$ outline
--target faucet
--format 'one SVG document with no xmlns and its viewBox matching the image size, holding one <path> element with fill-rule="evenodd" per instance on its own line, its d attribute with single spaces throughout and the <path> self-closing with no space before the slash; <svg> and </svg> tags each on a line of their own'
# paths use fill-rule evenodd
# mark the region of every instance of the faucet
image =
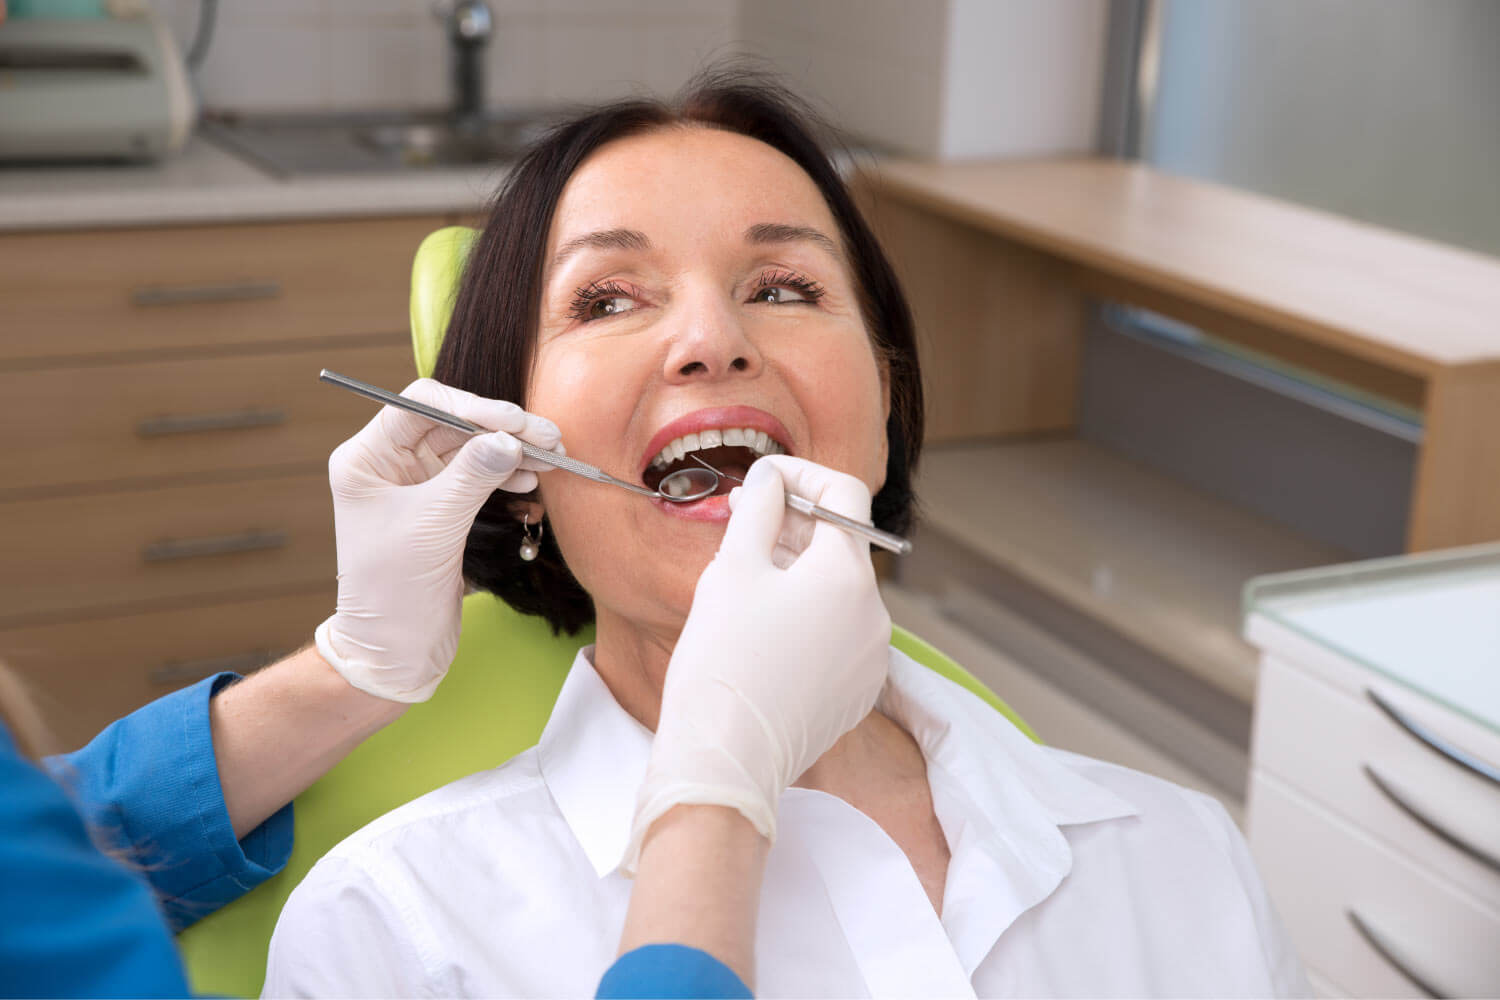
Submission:
<svg viewBox="0 0 1500 1000">
<path fill-rule="evenodd" d="M 452 115 L 458 123 L 476 123 L 482 118 L 484 101 L 484 75 L 483 52 L 491 37 L 493 21 L 490 9 L 484 0 L 440 0 L 434 6 L 434 14 L 445 21 L 452 52 Z"/>
</svg>

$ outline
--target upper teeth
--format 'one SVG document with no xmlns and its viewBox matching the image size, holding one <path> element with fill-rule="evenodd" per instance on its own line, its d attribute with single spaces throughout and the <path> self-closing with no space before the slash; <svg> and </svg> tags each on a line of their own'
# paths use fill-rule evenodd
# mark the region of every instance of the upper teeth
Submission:
<svg viewBox="0 0 1500 1000">
<path fill-rule="evenodd" d="M 652 467 L 664 468 L 673 462 L 681 460 L 688 453 L 721 446 L 740 446 L 748 448 L 762 455 L 783 453 L 784 449 L 764 432 L 746 428 L 734 428 L 718 430 L 705 430 L 684 435 L 669 442 L 651 462 Z"/>
</svg>

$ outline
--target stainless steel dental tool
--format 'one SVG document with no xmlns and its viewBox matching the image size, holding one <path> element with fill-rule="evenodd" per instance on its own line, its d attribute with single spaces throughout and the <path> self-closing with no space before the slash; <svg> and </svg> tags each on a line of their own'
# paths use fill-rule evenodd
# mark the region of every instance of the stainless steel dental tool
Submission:
<svg viewBox="0 0 1500 1000">
<path fill-rule="evenodd" d="M 654 490 L 612 476 L 589 464 L 539 448 L 521 440 L 522 452 L 530 458 L 593 481 L 617 486 L 642 496 L 686 504 L 715 494 L 721 477 L 738 483 L 742 480 L 721 472 L 694 456 L 700 467 L 680 469 L 664 477 L 658 487 L 674 486 Z M 319 375 L 320 381 L 340 387 L 370 399 L 414 413 L 438 423 L 471 434 L 488 433 L 489 429 L 428 405 L 324 368 Z M 903 555 L 912 551 L 908 540 L 826 509 L 802 497 L 790 493 L 786 495 L 787 507 L 861 536 L 884 549 Z"/>
<path fill-rule="evenodd" d="M 911 551 L 912 545 L 909 540 L 831 511 L 795 494 L 786 493 L 786 505 L 793 510 L 808 515 L 864 537 L 872 543 L 899 555 L 905 555 Z M 715 476 L 738 483 L 744 483 L 742 479 L 720 471 L 709 464 L 695 454 L 690 457 L 704 469 L 713 472 Z"/>
</svg>

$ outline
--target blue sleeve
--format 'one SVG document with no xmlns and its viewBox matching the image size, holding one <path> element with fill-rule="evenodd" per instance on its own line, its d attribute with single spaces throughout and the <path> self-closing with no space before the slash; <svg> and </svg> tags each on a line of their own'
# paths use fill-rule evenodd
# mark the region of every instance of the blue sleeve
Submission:
<svg viewBox="0 0 1500 1000">
<path fill-rule="evenodd" d="M 634 1000 L 638 998 L 732 998 L 736 1000 L 748 1000 L 754 996 L 741 979 L 727 966 L 705 951 L 676 944 L 656 944 L 639 947 L 621 955 L 604 975 L 595 995 L 602 1000 Z"/>
<path fill-rule="evenodd" d="M 240 841 L 233 834 L 220 784 L 209 724 L 209 701 L 218 690 L 239 678 L 225 672 L 157 700 L 110 725 L 81 750 L 45 761 L 55 778 L 72 792 L 97 837 L 140 869 L 158 895 L 173 931 L 179 931 L 280 871 L 290 855 L 293 832 L 293 807 L 288 804 Z"/>
<path fill-rule="evenodd" d="M 188 984 L 170 932 L 146 882 L 103 853 L 92 842 L 83 821 L 63 791 L 37 767 L 20 756 L 4 726 L 0 727 L 0 867 L 0 995 L 26 997 L 128 996 L 187 996 Z"/>
</svg>

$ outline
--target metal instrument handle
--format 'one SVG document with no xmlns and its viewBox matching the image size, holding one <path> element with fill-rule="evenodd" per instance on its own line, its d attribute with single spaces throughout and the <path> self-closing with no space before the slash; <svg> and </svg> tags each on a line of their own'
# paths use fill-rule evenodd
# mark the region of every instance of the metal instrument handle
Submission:
<svg viewBox="0 0 1500 1000">
<path fill-rule="evenodd" d="M 341 387 L 372 400 L 417 414 L 444 425 L 470 434 L 489 433 L 489 429 L 431 406 L 344 375 L 323 369 L 318 377 L 321 381 Z M 575 459 L 542 449 L 525 441 L 520 441 L 523 453 L 536 460 L 594 481 L 618 486 L 647 497 L 657 497 L 656 492 L 611 476 L 596 467 Z"/>
<path fill-rule="evenodd" d="M 797 511 L 827 522 L 859 535 L 878 546 L 899 555 L 906 555 L 912 550 L 912 544 L 909 540 L 884 531 L 866 523 L 849 518 L 820 506 L 800 496 L 788 493 L 786 497 L 786 505 Z"/>
<path fill-rule="evenodd" d="M 1428 996 L 1440 1000 L 1455 994 L 1436 987 L 1431 978 L 1411 968 L 1410 963 L 1400 957 L 1398 948 L 1379 932 L 1353 908 L 1349 908 L 1344 911 L 1347 918 L 1359 934 L 1376 953 L 1404 977 Z"/>
<path fill-rule="evenodd" d="M 163 562 L 281 548 L 287 545 L 289 539 L 286 531 L 264 531 L 252 530 L 240 534 L 179 539 L 166 539 L 146 545 L 141 553 L 146 562 Z"/>
<path fill-rule="evenodd" d="M 234 282 L 140 287 L 132 292 L 131 301 L 135 306 L 148 307 L 251 301 L 273 299 L 282 295 L 282 286 L 278 280 L 246 280 Z"/>
<path fill-rule="evenodd" d="M 152 417 L 140 421 L 135 429 L 139 437 L 153 437 L 169 435 L 215 431 L 250 429 L 283 424 L 288 419 L 284 410 L 262 410 L 250 409 L 233 412 Z"/>
<path fill-rule="evenodd" d="M 1379 773 L 1370 764 L 1364 764 L 1362 768 L 1367 778 L 1396 806 L 1425 828 L 1444 841 L 1484 865 L 1496 871 L 1500 871 L 1500 857 L 1472 842 L 1467 838 L 1453 831 L 1423 811 L 1406 795 L 1398 791 L 1390 781 Z"/>
<path fill-rule="evenodd" d="M 1444 739 L 1411 718 L 1373 690 L 1366 688 L 1365 695 L 1387 716 L 1410 735 L 1448 761 L 1500 787 L 1500 769 L 1493 765 Z"/>
</svg>

